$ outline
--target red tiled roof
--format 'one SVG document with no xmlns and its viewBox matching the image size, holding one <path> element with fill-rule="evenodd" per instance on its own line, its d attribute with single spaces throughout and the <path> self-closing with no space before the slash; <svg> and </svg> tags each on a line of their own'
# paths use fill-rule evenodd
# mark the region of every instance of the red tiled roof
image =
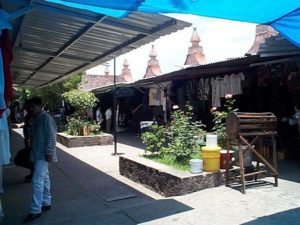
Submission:
<svg viewBox="0 0 300 225">
<path fill-rule="evenodd" d="M 86 74 L 83 79 L 81 86 L 82 89 L 85 90 L 89 90 L 115 83 L 114 82 L 114 76 L 110 75 L 90 75 Z M 116 82 L 126 82 L 126 80 L 121 76 L 116 76 Z"/>
</svg>

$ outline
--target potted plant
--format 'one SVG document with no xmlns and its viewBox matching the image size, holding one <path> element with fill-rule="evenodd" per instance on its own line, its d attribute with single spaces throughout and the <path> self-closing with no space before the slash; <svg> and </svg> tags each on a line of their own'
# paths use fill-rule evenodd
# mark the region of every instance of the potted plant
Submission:
<svg viewBox="0 0 300 225">
<path fill-rule="evenodd" d="M 74 113 L 72 118 L 68 120 L 67 131 L 69 134 L 77 136 L 77 135 L 81 135 L 85 136 L 90 134 L 92 125 L 96 125 L 86 119 L 86 114 L 88 109 L 94 107 L 98 101 L 98 100 L 93 93 L 80 90 L 75 89 L 77 90 L 72 90 L 63 94 L 63 95 L 65 99 L 69 104 L 75 108 L 75 113 Z"/>
</svg>

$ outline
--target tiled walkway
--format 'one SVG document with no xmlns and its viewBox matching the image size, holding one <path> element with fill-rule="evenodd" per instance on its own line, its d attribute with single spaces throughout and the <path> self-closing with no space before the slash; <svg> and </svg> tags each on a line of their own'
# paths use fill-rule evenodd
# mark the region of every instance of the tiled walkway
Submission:
<svg viewBox="0 0 300 225">
<path fill-rule="evenodd" d="M 113 146 L 102 146 L 78 148 L 66 148 L 58 144 L 58 150 L 59 162 L 52 164 L 50 168 L 52 183 L 53 207 L 49 212 L 43 213 L 42 217 L 30 224 L 49 225 L 96 225 L 163 224 L 174 224 L 233 225 L 237 224 L 258 225 L 265 224 L 270 225 L 300 224 L 300 170 L 296 163 L 282 163 L 280 172 L 283 179 L 279 179 L 279 187 L 265 186 L 246 189 L 248 194 L 244 195 L 237 191 L 223 186 L 209 189 L 188 195 L 171 198 L 165 198 L 119 175 L 118 168 L 118 157 L 111 154 L 114 150 Z M 27 174 L 27 170 L 10 165 L 4 169 L 4 178 L 5 192 L 2 199 L 5 216 L 1 224 L 18 225 L 29 211 L 31 195 L 31 185 L 23 183 L 23 178 Z M 134 137 L 120 135 L 118 147 L 118 152 L 128 154 L 142 154 L 142 144 Z M 12 132 L 12 150 L 13 156 L 22 146 L 21 130 L 17 129 Z"/>
</svg>

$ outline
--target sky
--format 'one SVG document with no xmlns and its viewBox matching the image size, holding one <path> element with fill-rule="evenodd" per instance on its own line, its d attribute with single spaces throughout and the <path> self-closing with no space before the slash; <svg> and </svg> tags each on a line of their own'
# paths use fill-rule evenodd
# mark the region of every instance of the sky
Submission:
<svg viewBox="0 0 300 225">
<path fill-rule="evenodd" d="M 116 74 L 119 75 L 123 67 L 124 58 L 128 60 L 129 66 L 134 80 L 142 79 L 145 74 L 149 57 L 151 46 L 154 45 L 157 54 L 157 58 L 160 64 L 162 74 L 167 73 L 181 69 L 185 61 L 187 55 L 188 49 L 191 45 L 190 39 L 192 35 L 194 26 L 196 28 L 201 41 L 200 44 L 203 48 L 207 63 L 221 61 L 226 59 L 244 56 L 246 52 L 250 49 L 254 41 L 255 35 L 255 28 L 256 24 L 219 19 L 203 17 L 191 15 L 168 14 L 168 15 L 177 19 L 189 22 L 193 24 L 192 26 L 160 38 L 148 44 L 116 58 Z M 104 65 L 100 65 L 86 71 L 87 74 L 103 75 L 105 67 Z M 113 61 L 108 61 L 110 73 L 113 76 Z"/>
</svg>

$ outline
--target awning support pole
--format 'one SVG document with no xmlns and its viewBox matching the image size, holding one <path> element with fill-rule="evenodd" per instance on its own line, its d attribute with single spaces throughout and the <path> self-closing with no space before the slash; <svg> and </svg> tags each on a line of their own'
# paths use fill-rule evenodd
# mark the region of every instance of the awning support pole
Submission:
<svg viewBox="0 0 300 225">
<path fill-rule="evenodd" d="M 117 151 L 117 115 L 116 108 L 117 110 L 116 102 L 117 104 L 116 89 L 116 58 L 113 59 L 114 75 L 114 83 L 113 100 L 113 121 L 114 129 L 113 133 L 114 137 L 114 151 L 113 155 L 117 155 L 118 154 Z"/>
</svg>

